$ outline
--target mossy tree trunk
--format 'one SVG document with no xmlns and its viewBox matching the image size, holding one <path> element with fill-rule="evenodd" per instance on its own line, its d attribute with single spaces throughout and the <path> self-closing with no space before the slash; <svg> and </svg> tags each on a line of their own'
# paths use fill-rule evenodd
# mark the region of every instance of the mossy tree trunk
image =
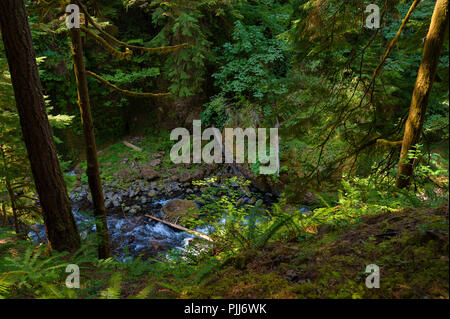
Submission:
<svg viewBox="0 0 450 319">
<path fill-rule="evenodd" d="M 81 33 L 80 29 L 73 28 L 69 31 L 72 43 L 72 51 L 78 95 L 78 102 L 81 114 L 84 137 L 86 146 L 87 164 L 87 173 L 88 181 L 92 198 L 98 238 L 98 255 L 100 259 L 105 259 L 112 256 L 106 216 L 106 211 L 100 174 L 94 130 L 94 126 L 91 111 L 85 66 L 83 56 L 83 51 Z"/>
<path fill-rule="evenodd" d="M 32 41 L 24 0 L 0 0 L 0 23 L 3 40 L 10 71 L 23 137 L 27 150 L 37 192 L 43 212 L 45 225 L 50 246 L 57 251 L 74 251 L 79 249 L 81 242 L 74 217 L 72 213 L 71 206 L 63 176 L 59 163 L 51 129 L 48 119 Z"/>
<path fill-rule="evenodd" d="M 408 159 L 408 152 L 419 142 L 422 131 L 426 113 L 426 109 L 434 80 L 435 80 L 436 72 L 449 20 L 448 0 L 437 0 L 432 17 L 430 27 L 425 42 L 423 55 L 412 97 L 408 118 L 406 124 L 402 146 L 397 179 L 396 186 L 400 188 L 405 188 L 409 186 L 413 175 L 414 163 L 414 159 Z"/>
</svg>

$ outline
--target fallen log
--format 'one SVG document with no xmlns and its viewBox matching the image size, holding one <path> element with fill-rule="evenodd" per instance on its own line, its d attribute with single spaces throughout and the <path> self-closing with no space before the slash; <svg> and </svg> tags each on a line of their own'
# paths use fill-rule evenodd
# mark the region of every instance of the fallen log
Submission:
<svg viewBox="0 0 450 319">
<path fill-rule="evenodd" d="M 123 140 L 123 144 L 137 151 L 141 152 L 142 150 L 142 148 L 136 146 L 128 142 L 124 141 Z"/>
<path fill-rule="evenodd" d="M 151 215 L 144 215 L 154 220 L 162 223 L 170 227 L 189 233 L 198 237 L 206 240 L 210 242 L 214 242 L 215 241 L 208 236 L 199 232 L 185 228 L 185 227 L 171 223 L 165 220 L 160 219 Z"/>
</svg>

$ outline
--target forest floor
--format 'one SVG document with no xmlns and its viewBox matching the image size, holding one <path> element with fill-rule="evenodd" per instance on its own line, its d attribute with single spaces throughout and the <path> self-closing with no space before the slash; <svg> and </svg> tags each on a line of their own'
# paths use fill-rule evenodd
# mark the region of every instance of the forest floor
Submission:
<svg viewBox="0 0 450 319">
<path fill-rule="evenodd" d="M 171 268 L 165 268 L 158 273 L 153 270 L 146 274 L 147 280 L 141 281 L 142 277 L 134 278 L 125 270 L 122 278 L 131 278 L 123 283 L 123 294 L 131 297 L 150 284 L 155 284 L 151 294 L 152 298 L 445 298 L 449 299 L 449 233 L 448 206 L 437 209 L 407 208 L 397 213 L 385 212 L 366 216 L 347 226 L 332 227 L 328 225 L 320 226 L 290 240 L 271 242 L 265 249 L 244 252 L 211 268 L 209 262 L 175 271 Z M 153 161 L 154 153 L 165 152 L 165 156 L 156 168 L 163 176 L 174 176 L 167 145 L 163 143 L 167 136 L 130 139 L 132 143 L 142 148 L 143 152 L 137 152 L 119 143 L 103 151 L 99 157 L 105 178 L 117 177 L 117 172 L 129 172 L 129 161 L 124 161 L 124 157 L 137 162 Z M 366 285 L 366 265 L 374 264 L 380 267 L 380 288 L 368 289 Z M 194 170 L 181 167 L 181 172 Z"/>
<path fill-rule="evenodd" d="M 382 213 L 362 218 L 359 222 L 347 227 L 332 229 L 326 227 L 320 228 L 317 233 L 307 234 L 303 240 L 286 243 L 282 242 L 273 242 L 263 250 L 251 252 L 237 258 L 230 264 L 203 279 L 203 282 L 181 297 L 188 298 L 420 298 L 449 298 L 449 259 L 448 206 L 431 210 L 407 209 L 398 213 Z M 367 275 L 364 269 L 371 264 L 380 266 L 380 288 L 368 289 L 365 284 Z"/>
<path fill-rule="evenodd" d="M 448 206 L 432 210 L 406 209 L 397 213 L 381 213 L 365 217 L 355 224 L 337 228 L 320 227 L 317 231 L 305 235 L 303 239 L 271 242 L 265 249 L 240 254 L 205 271 L 201 264 L 193 266 L 157 263 L 149 265 L 139 261 L 131 261 L 120 267 L 110 267 L 107 262 L 95 265 L 90 262 L 82 265 L 82 287 L 77 292 L 76 298 L 97 298 L 116 289 L 121 298 L 135 297 L 147 286 L 146 296 L 153 299 L 178 298 L 200 298 L 204 299 L 237 298 L 249 299 L 260 298 L 306 299 L 315 298 L 402 298 L 449 299 L 449 259 Z M 26 245 L 20 245 L 5 233 L 0 238 L 0 255 L 12 257 L 23 255 Z M 367 275 L 364 270 L 369 263 L 380 266 L 380 288 L 368 289 L 365 284 Z M 34 289 L 27 293 L 19 289 L 12 294 L 10 298 L 32 298 L 41 291 Z M 111 278 L 118 275 L 122 278 L 116 288 Z M 57 298 L 67 298 L 63 293 Z"/>
<path fill-rule="evenodd" d="M 8 297 L 16 298 L 57 297 L 62 298 L 97 298 L 103 296 L 135 297 L 144 291 L 147 298 L 284 298 L 355 298 L 449 298 L 449 211 L 447 206 L 431 209 L 406 208 L 397 212 L 381 212 L 360 217 L 344 225 L 319 224 L 294 235 L 272 240 L 264 248 L 252 250 L 241 250 L 229 258 L 221 259 L 213 254 L 193 262 L 185 261 L 182 256 L 178 261 L 156 258 L 146 261 L 139 258 L 123 261 L 97 261 L 95 255 L 81 264 L 81 289 L 63 291 L 65 272 L 47 277 L 40 267 L 30 263 L 27 288 L 16 287 Z M 196 167 L 182 167 L 175 173 L 169 159 L 167 146 L 161 146 L 166 139 L 162 137 L 157 139 L 144 138 L 130 141 L 145 150 L 139 152 L 119 143 L 102 151 L 99 156 L 103 179 L 109 182 L 133 179 L 142 163 L 159 162 L 154 167 L 164 182 L 195 174 Z M 22 258 L 30 248 L 36 250 L 32 243 L 18 241 L 8 232 L 0 232 L 0 264 L 3 258 Z M 377 265 L 380 269 L 380 288 L 366 288 L 366 265 Z M 86 182 L 85 173 L 67 177 L 71 179 L 70 188 L 78 188 Z M 73 263 L 70 257 L 66 256 L 61 260 Z M 154 155 L 162 153 L 162 157 L 155 159 Z M 44 252 L 39 258 L 48 258 Z"/>
</svg>

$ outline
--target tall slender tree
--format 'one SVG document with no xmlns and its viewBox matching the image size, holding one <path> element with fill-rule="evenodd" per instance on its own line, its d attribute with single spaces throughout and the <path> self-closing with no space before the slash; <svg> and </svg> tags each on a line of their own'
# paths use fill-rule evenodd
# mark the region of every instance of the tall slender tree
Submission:
<svg viewBox="0 0 450 319">
<path fill-rule="evenodd" d="M 429 98 L 434 80 L 446 33 L 448 27 L 449 17 L 448 0 L 437 0 L 432 17 L 430 27 L 425 42 L 423 55 L 412 97 L 408 118 L 406 124 L 402 146 L 397 179 L 396 186 L 400 188 L 405 188 L 410 185 L 414 167 L 414 159 L 408 159 L 408 152 L 419 142 L 423 127 Z"/>
<path fill-rule="evenodd" d="M 0 21 L 1 31 L 10 70 L 13 87 L 23 135 L 28 154 L 33 175 L 43 212 L 45 225 L 50 246 L 54 249 L 60 251 L 73 251 L 78 249 L 81 242 L 74 217 L 72 213 L 71 206 L 63 176 L 59 163 L 47 114 L 32 41 L 24 0 L 1 0 L 0 5 Z"/>
<path fill-rule="evenodd" d="M 87 161 L 87 171 L 88 181 L 93 202 L 98 238 L 98 254 L 101 259 L 107 258 L 112 255 L 106 215 L 106 211 L 100 174 L 94 130 L 93 118 L 92 118 L 87 80 L 87 73 L 110 87 L 123 93 L 135 97 L 141 97 L 145 98 L 163 96 L 169 95 L 169 93 L 140 93 L 123 90 L 108 82 L 102 78 L 91 72 L 86 71 L 85 67 L 81 33 L 82 30 L 91 36 L 97 41 L 108 51 L 116 57 L 120 59 L 129 59 L 132 54 L 132 49 L 152 53 L 171 52 L 187 46 L 186 44 L 155 48 L 148 48 L 130 45 L 126 43 L 123 43 L 101 29 L 90 16 L 86 8 L 80 0 L 74 0 L 84 14 L 86 26 L 88 26 L 87 21 L 91 24 L 104 36 L 113 43 L 118 45 L 125 46 L 125 52 L 121 52 L 117 50 L 102 38 L 89 31 L 88 27 L 75 27 L 70 29 L 70 36 L 72 44 L 72 52 L 77 88 L 79 106 L 82 120 L 82 124 L 86 147 Z M 45 10 L 41 10 L 47 12 L 52 7 L 67 4 L 63 1 L 56 1 L 44 4 Z"/>
<path fill-rule="evenodd" d="M 98 238 L 98 255 L 100 259 L 106 259 L 112 255 L 107 223 L 105 206 L 101 179 L 100 178 L 100 171 L 97 154 L 97 150 L 94 131 L 94 126 L 91 111 L 85 66 L 84 62 L 81 32 L 79 28 L 73 28 L 69 30 L 72 43 L 72 51 L 78 95 L 78 102 L 82 119 L 82 125 L 86 147 L 87 163 L 87 170 L 86 172 L 93 202 Z"/>
</svg>

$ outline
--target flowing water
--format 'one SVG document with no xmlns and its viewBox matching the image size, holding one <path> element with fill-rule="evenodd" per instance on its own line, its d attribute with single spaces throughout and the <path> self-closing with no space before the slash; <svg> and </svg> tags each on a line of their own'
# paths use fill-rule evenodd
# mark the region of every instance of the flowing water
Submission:
<svg viewBox="0 0 450 319">
<path fill-rule="evenodd" d="M 195 237 L 191 234 L 173 229 L 144 215 L 146 214 L 162 218 L 161 208 L 172 199 L 185 197 L 186 189 L 179 185 L 172 185 L 171 192 L 165 193 L 159 190 L 157 198 L 151 198 L 146 196 L 136 197 L 137 194 L 145 195 L 148 189 L 144 192 L 137 190 L 144 187 L 140 183 L 129 189 L 125 195 L 106 191 L 106 197 L 123 203 L 132 197 L 137 198 L 141 201 L 145 199 L 145 204 L 140 203 L 142 210 L 133 215 L 130 210 L 126 214 L 124 208 L 107 209 L 115 213 L 106 216 L 114 255 L 118 260 L 123 260 L 129 257 L 137 257 L 141 255 L 145 258 L 154 257 L 161 253 L 165 253 L 172 249 L 185 250 L 189 244 Z M 96 227 L 86 188 L 80 194 L 70 194 L 73 202 L 73 213 L 81 236 L 84 240 L 89 236 L 95 236 Z M 46 242 L 45 225 L 33 225 L 33 232 L 28 234 L 36 244 Z M 273 202 L 272 195 L 264 197 L 264 194 L 254 195 L 261 199 L 265 198 L 264 203 Z M 204 227 L 193 230 L 206 234 L 211 233 L 211 227 Z M 225 215 L 220 219 L 223 226 L 227 219 Z M 243 203 L 249 201 L 249 197 L 240 198 Z M 128 202 L 130 208 L 136 201 Z"/>
<path fill-rule="evenodd" d="M 145 257 L 155 257 L 160 253 L 173 249 L 185 250 L 189 242 L 195 237 L 188 233 L 174 230 L 164 224 L 142 215 L 137 216 L 133 215 L 109 215 L 107 219 L 110 236 L 114 254 L 117 258 L 122 260 L 128 257 L 135 257 L 142 255 Z M 84 239 L 88 236 L 95 234 L 96 228 L 93 215 L 81 212 L 75 203 L 73 213 L 76 220 L 81 237 Z M 35 243 L 42 243 L 46 242 L 45 225 L 34 225 L 33 230 L 29 235 Z M 159 208 L 170 200 L 161 200 L 153 203 L 155 209 L 147 213 L 161 217 Z M 196 229 L 197 231 L 206 233 L 206 229 Z"/>
</svg>

